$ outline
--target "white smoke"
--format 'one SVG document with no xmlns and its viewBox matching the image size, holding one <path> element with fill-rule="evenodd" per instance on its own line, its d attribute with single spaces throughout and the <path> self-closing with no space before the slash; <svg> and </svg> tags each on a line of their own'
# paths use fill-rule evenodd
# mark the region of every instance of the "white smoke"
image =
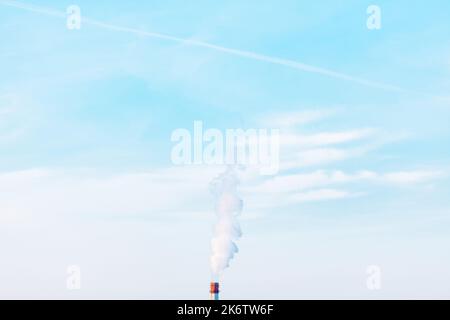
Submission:
<svg viewBox="0 0 450 320">
<path fill-rule="evenodd" d="M 211 182 L 210 187 L 212 192 L 215 197 L 215 210 L 217 217 L 217 223 L 215 227 L 213 238 L 211 242 L 212 248 L 212 254 L 210 260 L 213 278 L 217 279 L 223 270 L 228 267 L 230 261 L 239 250 L 235 242 L 242 236 L 241 229 L 237 219 L 242 210 L 243 204 L 237 193 L 237 188 L 239 181 L 234 167 L 228 167 L 226 171 L 217 177 Z"/>
</svg>

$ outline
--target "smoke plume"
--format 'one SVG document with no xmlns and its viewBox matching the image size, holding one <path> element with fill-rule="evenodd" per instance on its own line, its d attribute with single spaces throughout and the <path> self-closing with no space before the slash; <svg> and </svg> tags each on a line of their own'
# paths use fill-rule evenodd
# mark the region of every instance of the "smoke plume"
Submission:
<svg viewBox="0 0 450 320">
<path fill-rule="evenodd" d="M 234 167 L 228 167 L 226 171 L 214 179 L 210 185 L 211 191 L 215 197 L 215 210 L 217 217 L 217 222 L 215 226 L 214 235 L 211 242 L 212 248 L 212 254 L 210 260 L 212 273 L 214 280 L 218 278 L 224 269 L 228 267 L 230 261 L 239 250 L 235 242 L 242 236 L 241 229 L 237 219 L 242 210 L 243 203 L 237 193 L 237 188 L 239 181 Z"/>
</svg>

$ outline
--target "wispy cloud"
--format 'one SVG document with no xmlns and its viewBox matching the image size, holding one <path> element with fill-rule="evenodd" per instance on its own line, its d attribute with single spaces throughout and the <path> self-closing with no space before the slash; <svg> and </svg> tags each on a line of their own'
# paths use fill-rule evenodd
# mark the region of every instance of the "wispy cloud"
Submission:
<svg viewBox="0 0 450 320">
<path fill-rule="evenodd" d="M 444 178 L 448 175 L 445 171 L 441 170 L 402 171 L 383 173 L 367 170 L 360 171 L 355 173 L 349 173 L 342 171 L 332 171 L 318 170 L 308 173 L 292 174 L 288 174 L 267 179 L 259 184 L 245 188 L 246 192 L 253 193 L 292 193 L 299 192 L 310 189 L 341 185 L 345 185 L 358 182 L 362 182 L 374 184 L 405 185 L 412 186 L 439 180 Z"/>
<path fill-rule="evenodd" d="M 209 198 L 208 183 L 223 168 L 209 167 L 175 167 L 136 173 L 132 172 L 102 175 L 93 170 L 74 170 L 34 169 L 0 173 L 0 215 L 4 218 L 7 212 L 9 218 L 27 217 L 28 222 L 38 223 L 61 218 L 78 218 L 101 217 L 107 219 L 119 216 L 126 217 L 132 217 L 139 216 L 145 219 L 160 218 L 186 217 L 189 213 L 207 211 Z"/>
<path fill-rule="evenodd" d="M 405 171 L 388 173 L 381 176 L 380 179 L 384 182 L 401 185 L 412 185 L 431 181 L 444 178 L 447 176 L 447 172 L 435 170 L 433 171 Z"/>
<path fill-rule="evenodd" d="M 358 129 L 345 131 L 329 132 L 321 132 L 313 134 L 282 134 L 280 137 L 280 142 L 285 145 L 301 148 L 323 146 L 338 144 L 360 140 L 373 136 L 377 130 L 368 128 L 369 129 Z"/>
<path fill-rule="evenodd" d="M 310 167 L 315 166 L 321 166 L 346 160 L 351 158 L 360 157 L 367 153 L 368 149 L 369 148 L 363 147 L 359 148 L 319 148 L 309 149 L 302 151 L 297 152 L 292 156 L 287 159 L 282 163 L 281 168 L 285 170 L 289 169 L 298 168 Z"/>
<path fill-rule="evenodd" d="M 208 183 L 223 168 L 217 167 L 189 167 L 162 168 L 157 170 L 132 173 L 100 174 L 92 170 L 67 170 L 35 169 L 0 173 L 0 220 L 5 223 L 14 222 L 45 223 L 54 219 L 88 219 L 92 218 L 111 219 L 115 217 L 122 217 L 146 219 L 205 218 L 212 209 L 212 202 L 208 189 Z M 248 180 L 243 180 L 242 192 L 249 196 L 250 208 L 255 207 L 252 202 L 257 203 L 260 209 L 269 209 L 280 205 L 317 201 L 344 199 L 364 195 L 360 193 L 341 189 L 349 186 L 353 183 L 360 182 L 371 184 L 383 183 L 395 186 L 427 183 L 446 177 L 444 171 L 412 171 L 381 173 L 370 171 L 363 171 L 355 173 L 347 173 L 340 171 L 318 171 L 300 174 L 284 175 L 261 181 L 252 177 Z"/>
<path fill-rule="evenodd" d="M 281 159 L 280 167 L 282 171 L 292 169 L 319 166 L 324 166 L 347 160 L 354 158 L 362 157 L 388 144 L 395 143 L 410 137 L 407 133 L 388 132 L 380 128 L 349 128 L 345 130 L 328 130 L 324 129 L 324 122 L 320 122 L 319 130 L 315 132 L 316 126 L 309 126 L 310 123 L 318 122 L 324 119 L 338 114 L 338 109 L 328 109 L 316 110 L 312 109 L 298 112 L 285 112 L 273 113 L 260 118 L 264 119 L 261 123 L 273 128 L 279 125 L 280 131 Z M 342 115 L 344 111 L 340 108 L 339 112 Z M 333 123 L 331 118 L 327 123 Z"/>
<path fill-rule="evenodd" d="M 288 201 L 291 203 L 298 203 L 311 202 L 322 201 L 343 199 L 356 197 L 362 195 L 361 193 L 356 193 L 343 190 L 329 189 L 320 189 L 314 190 L 293 194 L 288 197 Z"/>
<path fill-rule="evenodd" d="M 275 193 L 284 193 L 297 192 L 308 189 L 332 185 L 333 184 L 341 184 L 365 178 L 373 174 L 374 173 L 364 172 L 353 175 L 348 175 L 341 171 L 326 172 L 322 170 L 307 173 L 283 175 L 268 179 L 259 185 L 248 188 L 248 192 Z"/>
<path fill-rule="evenodd" d="M 281 206 L 291 206 L 307 202 L 315 202 L 350 199 L 357 197 L 362 197 L 371 194 L 376 194 L 380 188 L 384 188 L 388 187 L 393 191 L 406 187 L 411 188 L 415 187 L 420 188 L 427 188 L 431 182 L 432 185 L 449 176 L 444 170 L 435 170 L 431 169 L 427 171 L 408 171 L 390 172 L 386 173 L 367 170 L 360 171 L 355 173 L 350 173 L 342 171 L 327 171 L 321 170 L 298 174 L 287 174 L 271 178 L 251 184 L 251 181 L 245 181 L 246 183 L 242 190 L 251 208 L 259 210 L 263 212 L 272 208 L 278 208 Z"/>
<path fill-rule="evenodd" d="M 259 121 L 261 125 L 266 126 L 283 129 L 287 129 L 295 127 L 301 126 L 315 122 L 331 116 L 337 113 L 337 109 L 311 109 L 302 111 L 278 113 L 273 113 L 260 117 Z"/>
</svg>

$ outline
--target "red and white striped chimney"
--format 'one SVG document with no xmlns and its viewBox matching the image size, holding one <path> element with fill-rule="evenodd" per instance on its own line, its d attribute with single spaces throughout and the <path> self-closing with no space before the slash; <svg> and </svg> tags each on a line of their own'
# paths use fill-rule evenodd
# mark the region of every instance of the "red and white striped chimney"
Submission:
<svg viewBox="0 0 450 320">
<path fill-rule="evenodd" d="M 217 282 L 211 282 L 210 285 L 210 299 L 213 300 L 219 300 L 219 283 Z"/>
</svg>

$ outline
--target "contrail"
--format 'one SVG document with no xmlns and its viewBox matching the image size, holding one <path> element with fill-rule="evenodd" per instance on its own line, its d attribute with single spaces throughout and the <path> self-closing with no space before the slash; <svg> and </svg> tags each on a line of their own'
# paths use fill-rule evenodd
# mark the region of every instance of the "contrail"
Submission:
<svg viewBox="0 0 450 320">
<path fill-rule="evenodd" d="M 52 9 L 48 8 L 41 7 L 16 1 L 0 0 L 0 4 L 6 6 L 22 9 L 33 12 L 51 16 L 61 17 L 65 18 L 66 17 L 66 13 L 65 12 Z"/>
<path fill-rule="evenodd" d="M 186 39 L 164 34 L 151 32 L 122 26 L 115 25 L 84 17 L 82 17 L 82 22 L 90 25 L 109 30 L 120 32 L 128 33 L 180 43 L 209 49 L 228 54 L 254 60 L 282 66 L 301 71 L 318 74 L 332 78 L 357 83 L 366 86 L 394 92 L 405 93 L 408 91 L 397 86 L 372 81 L 327 69 L 314 66 L 291 60 L 284 59 L 260 54 L 253 52 L 229 48 L 201 41 Z M 64 18 L 67 16 L 65 12 L 49 8 L 29 4 L 16 1 L 4 0 L 0 0 L 0 5 L 12 7 L 54 17 Z"/>
</svg>

